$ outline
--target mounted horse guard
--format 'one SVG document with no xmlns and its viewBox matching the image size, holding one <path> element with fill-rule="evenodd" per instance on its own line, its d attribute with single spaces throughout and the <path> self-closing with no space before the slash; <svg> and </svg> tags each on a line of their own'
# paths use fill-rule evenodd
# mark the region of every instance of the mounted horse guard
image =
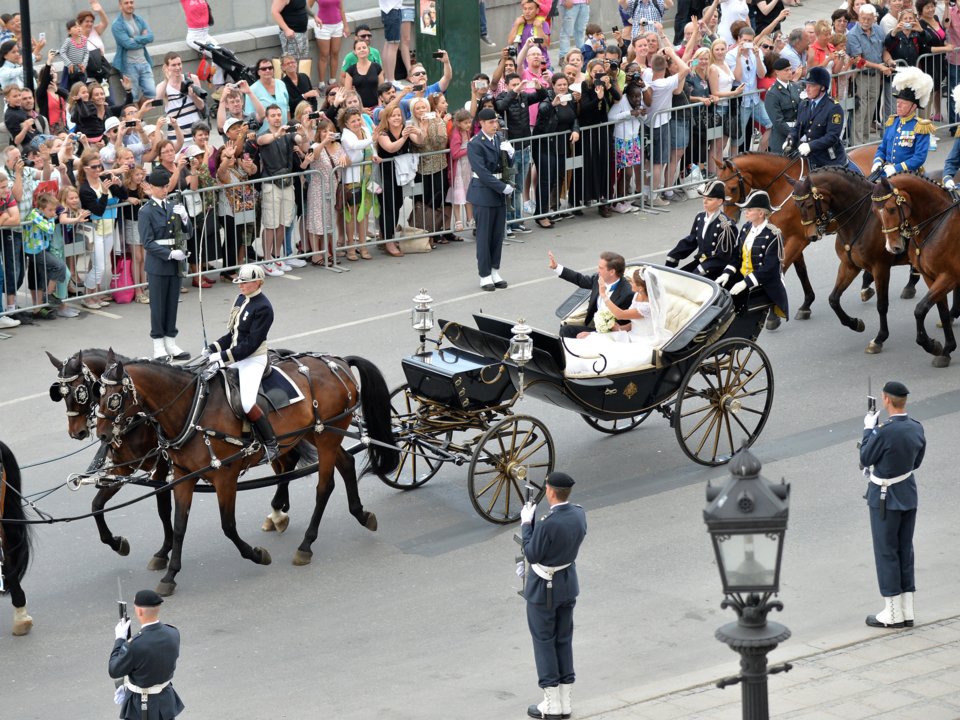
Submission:
<svg viewBox="0 0 960 720">
<path fill-rule="evenodd" d="M 897 69 L 891 83 L 896 104 L 896 113 L 887 119 L 883 136 L 874 158 L 870 179 L 875 182 L 882 174 L 888 178 L 903 172 L 915 172 L 923 174 L 924 166 L 935 130 L 933 122 L 918 115 L 918 110 L 926 107 L 934 87 L 934 79 L 916 67 L 902 67 Z"/>
</svg>

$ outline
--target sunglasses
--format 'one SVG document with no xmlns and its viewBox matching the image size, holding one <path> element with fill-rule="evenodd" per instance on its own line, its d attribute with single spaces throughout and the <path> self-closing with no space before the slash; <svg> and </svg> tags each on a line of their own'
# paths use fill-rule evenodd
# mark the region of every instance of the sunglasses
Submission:
<svg viewBox="0 0 960 720">
<path fill-rule="evenodd" d="M 101 170 L 103 169 L 103 165 L 90 165 L 86 167 L 86 169 L 91 170 Z"/>
<path fill-rule="evenodd" d="M 775 46 L 766 44 L 763 44 L 759 47 L 764 50 L 773 50 Z"/>
<path fill-rule="evenodd" d="M 425 76 L 427 72 L 423 71 L 419 71 L 411 73 L 411 77 L 420 76 Z"/>
<path fill-rule="evenodd" d="M 274 68 L 271 66 L 264 66 L 258 68 L 258 71 L 263 72 L 268 71 L 272 71 Z"/>
</svg>

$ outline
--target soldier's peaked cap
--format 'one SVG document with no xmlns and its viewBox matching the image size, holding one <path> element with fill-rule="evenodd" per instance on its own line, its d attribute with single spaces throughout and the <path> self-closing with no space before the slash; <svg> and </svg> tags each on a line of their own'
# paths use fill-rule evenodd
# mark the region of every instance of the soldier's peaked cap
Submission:
<svg viewBox="0 0 960 720">
<path fill-rule="evenodd" d="M 571 488 L 576 482 L 567 473 L 556 471 L 549 474 L 546 479 L 547 484 L 555 488 Z"/>
<path fill-rule="evenodd" d="M 158 167 L 153 169 L 146 179 L 147 183 L 153 186 L 158 187 L 166 186 L 171 177 L 170 173 L 162 167 Z"/>
<path fill-rule="evenodd" d="M 907 387 L 902 383 L 898 381 L 888 381 L 883 387 L 883 392 L 888 395 L 895 397 L 906 397 L 909 393 Z"/>
<path fill-rule="evenodd" d="M 139 607 L 156 607 L 163 603 L 162 597 L 156 592 L 153 590 L 145 589 L 137 592 L 134 600 L 134 604 Z"/>
</svg>

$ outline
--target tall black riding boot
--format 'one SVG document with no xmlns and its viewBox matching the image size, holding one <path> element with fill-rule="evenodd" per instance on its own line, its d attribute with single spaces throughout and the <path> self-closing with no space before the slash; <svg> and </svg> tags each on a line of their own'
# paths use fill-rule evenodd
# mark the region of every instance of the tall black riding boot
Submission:
<svg viewBox="0 0 960 720">
<path fill-rule="evenodd" d="M 255 406 L 247 415 L 248 419 L 252 422 L 254 431 L 264 447 L 265 457 L 268 462 L 271 462 L 277 458 L 279 454 L 279 449 L 276 437 L 271 425 L 267 417 L 258 406 Z"/>
</svg>

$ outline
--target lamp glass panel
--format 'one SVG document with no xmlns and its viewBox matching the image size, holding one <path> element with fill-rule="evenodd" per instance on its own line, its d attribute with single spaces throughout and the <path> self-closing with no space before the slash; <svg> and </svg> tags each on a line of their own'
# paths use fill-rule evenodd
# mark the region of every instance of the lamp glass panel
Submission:
<svg viewBox="0 0 960 720">
<path fill-rule="evenodd" d="M 717 537 L 717 548 L 725 575 L 727 586 L 741 588 L 771 588 L 775 585 L 780 534 L 734 534 L 721 538 Z"/>
</svg>

